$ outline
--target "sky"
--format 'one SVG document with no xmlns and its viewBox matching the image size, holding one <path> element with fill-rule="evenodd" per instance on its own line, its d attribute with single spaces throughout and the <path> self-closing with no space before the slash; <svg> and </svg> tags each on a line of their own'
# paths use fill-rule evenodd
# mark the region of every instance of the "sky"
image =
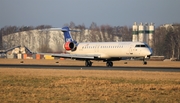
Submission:
<svg viewBox="0 0 180 103">
<path fill-rule="evenodd" d="M 0 0 L 0 28 L 7 26 L 31 26 L 46 25 L 50 25 L 54 27 L 61 27 L 68 23 L 73 22 L 77 25 L 84 24 L 88 28 L 93 21 L 99 26 L 103 25 L 120 26 L 133 26 L 134 22 L 141 23 L 139 22 L 145 23 L 149 23 L 153 22 L 157 26 L 168 23 L 180 23 L 180 0 Z"/>
</svg>

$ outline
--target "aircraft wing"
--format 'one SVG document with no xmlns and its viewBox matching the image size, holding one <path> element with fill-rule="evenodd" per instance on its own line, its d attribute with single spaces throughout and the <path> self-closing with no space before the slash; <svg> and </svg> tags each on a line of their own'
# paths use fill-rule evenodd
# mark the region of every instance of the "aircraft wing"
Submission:
<svg viewBox="0 0 180 103">
<path fill-rule="evenodd" d="M 94 59 L 99 57 L 101 55 L 99 54 L 57 54 L 43 53 L 39 53 L 42 54 L 47 54 L 52 56 L 53 57 L 58 57 L 65 58 L 78 59 Z"/>
</svg>

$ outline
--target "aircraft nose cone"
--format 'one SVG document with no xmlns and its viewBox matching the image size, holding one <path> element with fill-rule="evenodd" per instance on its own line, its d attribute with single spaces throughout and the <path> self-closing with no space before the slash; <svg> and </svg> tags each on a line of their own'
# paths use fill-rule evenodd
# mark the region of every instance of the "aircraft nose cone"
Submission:
<svg viewBox="0 0 180 103">
<path fill-rule="evenodd" d="M 152 54 L 153 53 L 151 48 L 150 47 L 149 52 L 147 56 L 148 57 L 150 57 Z"/>
<path fill-rule="evenodd" d="M 150 51 L 151 56 L 153 52 L 151 48 L 149 49 Z"/>
</svg>

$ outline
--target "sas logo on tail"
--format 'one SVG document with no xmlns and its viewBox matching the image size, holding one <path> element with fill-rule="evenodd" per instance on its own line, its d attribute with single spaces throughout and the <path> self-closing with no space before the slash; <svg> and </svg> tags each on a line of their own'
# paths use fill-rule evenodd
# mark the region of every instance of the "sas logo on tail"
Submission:
<svg viewBox="0 0 180 103">
<path fill-rule="evenodd" d="M 69 42 L 73 41 L 72 38 L 66 38 L 66 42 Z"/>
</svg>

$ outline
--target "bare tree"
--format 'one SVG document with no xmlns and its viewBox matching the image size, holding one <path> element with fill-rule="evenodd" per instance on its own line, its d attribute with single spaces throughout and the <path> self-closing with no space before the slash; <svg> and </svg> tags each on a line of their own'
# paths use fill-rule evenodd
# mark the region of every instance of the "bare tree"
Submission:
<svg viewBox="0 0 180 103">
<path fill-rule="evenodd" d="M 36 29 L 47 29 L 53 27 L 49 25 L 40 25 L 35 28 Z"/>
<path fill-rule="evenodd" d="M 50 38 L 48 34 L 49 34 L 49 31 L 40 31 L 39 33 L 41 37 L 39 41 L 40 46 L 38 50 L 40 52 L 53 52 L 51 48 L 49 46 L 49 38 Z"/>
<path fill-rule="evenodd" d="M 169 28 L 166 35 L 166 39 L 165 40 L 166 40 L 167 47 L 166 50 L 169 50 L 170 49 L 171 56 L 169 57 L 174 58 L 175 57 L 175 47 L 176 47 L 176 43 L 175 43 L 175 33 L 173 32 L 173 29 L 171 28 Z M 170 48 L 171 48 L 171 49 Z M 167 55 L 168 55 L 168 54 Z"/>
<path fill-rule="evenodd" d="M 102 39 L 105 43 L 106 42 L 108 41 L 106 35 L 106 29 L 105 25 L 101 25 L 100 29 L 102 34 Z"/>
<path fill-rule="evenodd" d="M 110 25 L 106 25 L 106 27 L 107 37 L 108 41 L 113 41 L 114 40 L 113 29 Z"/>
<path fill-rule="evenodd" d="M 174 33 L 175 37 L 174 37 L 176 44 L 176 49 L 177 59 L 180 60 L 180 24 L 176 23 L 178 24 L 174 24 Z"/>
<path fill-rule="evenodd" d="M 179 34 L 180 34 L 178 28 L 179 27 L 177 24 L 176 26 L 162 27 L 158 27 L 155 31 L 155 33 L 153 37 L 154 38 L 153 41 L 154 45 L 153 50 L 154 55 L 164 55 L 166 59 L 167 58 L 179 58 L 179 39 L 180 41 Z"/>
<path fill-rule="evenodd" d="M 69 27 L 69 28 L 74 29 L 76 27 L 75 23 L 71 21 Z"/>
<path fill-rule="evenodd" d="M 92 22 L 89 29 L 92 30 L 97 28 L 98 27 L 96 23 L 94 22 Z"/>
<path fill-rule="evenodd" d="M 94 42 L 95 42 L 99 41 L 100 35 L 101 37 L 100 32 L 100 30 L 96 23 L 92 22 L 91 26 L 90 27 L 89 41 Z"/>
<path fill-rule="evenodd" d="M 99 30 L 100 32 L 99 27 L 95 27 L 97 28 L 90 29 L 89 40 L 89 41 L 94 42 L 95 42 L 99 41 L 100 35 L 100 34 Z"/>
<path fill-rule="evenodd" d="M 158 27 L 155 31 L 155 33 L 153 37 L 154 44 L 153 53 L 155 55 L 163 55 L 167 52 L 166 51 L 165 49 L 169 47 L 165 47 L 166 45 L 165 46 L 166 41 L 165 40 L 166 36 L 166 32 L 167 32 L 165 27 Z"/>
<path fill-rule="evenodd" d="M 85 41 L 85 32 L 86 28 L 84 24 L 80 25 L 79 26 L 78 24 L 77 29 L 81 31 L 76 33 L 80 34 L 79 35 L 79 42 L 83 42 L 84 39 Z"/>
</svg>

